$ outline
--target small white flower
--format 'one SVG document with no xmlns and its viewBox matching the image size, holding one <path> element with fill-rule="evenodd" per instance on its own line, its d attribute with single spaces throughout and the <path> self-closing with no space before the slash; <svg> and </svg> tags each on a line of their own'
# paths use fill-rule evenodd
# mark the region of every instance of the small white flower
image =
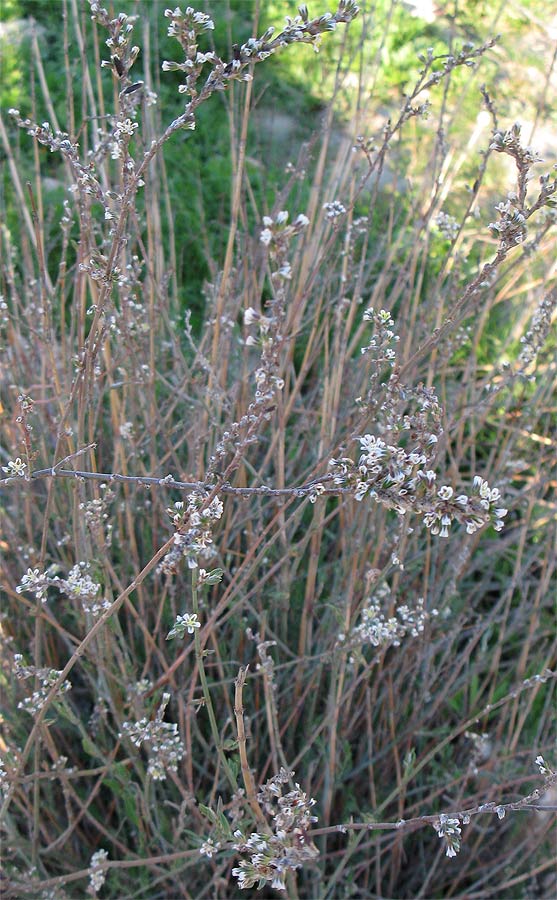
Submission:
<svg viewBox="0 0 557 900">
<path fill-rule="evenodd" d="M 195 630 L 201 627 L 196 614 L 195 613 L 189 614 L 187 613 L 183 615 L 178 615 L 173 627 L 167 636 L 167 640 L 177 637 L 182 638 L 187 630 L 188 634 L 193 634 Z M 194 566 L 197 567 L 197 562 Z"/>
<path fill-rule="evenodd" d="M 441 500 L 450 500 L 453 495 L 453 488 L 449 486 L 443 486 L 438 489 L 438 495 Z"/>
<path fill-rule="evenodd" d="M 26 464 L 19 457 L 14 460 L 9 460 L 6 467 L 3 466 L 2 469 L 7 475 L 12 476 L 16 476 L 23 477 L 26 468 Z"/>
<path fill-rule="evenodd" d="M 244 312 L 244 325 L 248 326 L 259 320 L 260 316 L 258 312 L 253 308 L 249 306 Z"/>
<path fill-rule="evenodd" d="M 277 270 L 276 275 L 286 280 L 290 280 L 292 275 L 292 271 L 290 263 L 287 262 Z"/>
<path fill-rule="evenodd" d="M 195 629 L 200 629 L 200 623 L 197 619 L 197 614 L 189 614 L 184 617 L 184 623 L 187 628 L 188 634 L 193 634 Z"/>
<path fill-rule="evenodd" d="M 220 848 L 221 845 L 219 841 L 215 842 L 212 838 L 208 838 L 201 846 L 199 850 L 200 854 L 212 858 L 217 852 Z"/>
</svg>

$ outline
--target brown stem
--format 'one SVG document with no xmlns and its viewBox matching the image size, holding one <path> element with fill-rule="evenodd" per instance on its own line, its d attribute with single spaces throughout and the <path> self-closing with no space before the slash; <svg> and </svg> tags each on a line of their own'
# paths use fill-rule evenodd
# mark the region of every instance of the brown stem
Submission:
<svg viewBox="0 0 557 900">
<path fill-rule="evenodd" d="M 235 683 L 235 700 L 234 709 L 238 738 L 238 747 L 240 758 L 242 776 L 246 792 L 246 798 L 257 821 L 264 825 L 267 832 L 268 828 L 266 819 L 256 797 L 255 782 L 248 761 L 246 747 L 246 738 L 243 714 L 243 703 L 242 696 L 249 666 L 240 668 Z"/>
</svg>

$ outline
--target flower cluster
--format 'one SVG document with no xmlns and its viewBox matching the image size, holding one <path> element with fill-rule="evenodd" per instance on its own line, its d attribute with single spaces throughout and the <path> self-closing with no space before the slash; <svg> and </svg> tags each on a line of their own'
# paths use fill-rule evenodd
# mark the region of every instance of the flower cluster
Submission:
<svg viewBox="0 0 557 900">
<path fill-rule="evenodd" d="M 496 205 L 495 209 L 499 215 L 499 221 L 489 223 L 488 227 L 493 237 L 497 238 L 503 248 L 509 248 L 521 243 L 525 240 L 527 233 L 526 218 L 523 212 L 516 208 L 513 200 L 508 199 Z"/>
<path fill-rule="evenodd" d="M 443 411 L 434 390 L 423 385 L 411 386 L 402 383 L 396 370 L 396 346 L 399 340 L 391 313 L 385 309 L 376 310 L 371 306 L 363 314 L 363 321 L 373 324 L 373 333 L 367 345 L 361 347 L 361 353 L 371 357 L 372 363 L 368 389 L 365 396 L 356 398 L 356 402 L 376 422 L 381 434 L 397 436 L 403 431 L 408 431 L 414 444 L 414 451 L 424 456 L 431 463 L 435 454 L 438 441 L 442 434 L 442 421 Z M 393 370 L 386 380 L 384 375 L 386 365 Z"/>
<path fill-rule="evenodd" d="M 105 43 L 111 54 L 110 61 L 102 60 L 101 67 L 109 67 L 116 78 L 125 82 L 139 54 L 139 47 L 132 45 L 131 38 L 135 21 L 137 17 L 129 16 L 122 12 L 114 18 L 110 18 L 106 9 L 101 6 L 98 0 L 89 0 L 91 9 L 91 19 L 108 30 L 109 36 Z"/>
<path fill-rule="evenodd" d="M 449 241 L 454 241 L 458 235 L 460 229 L 460 225 L 455 218 L 443 212 L 439 212 L 435 217 L 434 221 L 442 236 Z"/>
<path fill-rule="evenodd" d="M 500 492 L 479 476 L 474 477 L 472 495 L 460 494 L 456 496 L 453 487 L 446 485 L 436 486 L 437 475 L 433 470 L 424 468 L 428 460 L 422 450 L 418 449 L 408 451 L 402 447 L 389 444 L 374 435 L 367 434 L 359 438 L 361 453 L 357 466 L 350 458 L 331 459 L 329 465 L 335 485 L 350 490 L 358 502 L 367 497 L 392 509 L 400 515 L 412 512 L 419 513 L 432 534 L 447 538 L 452 521 L 465 525 L 468 535 L 491 523 L 496 530 L 501 530 L 508 509 L 499 506 Z"/>
<path fill-rule="evenodd" d="M 423 454 L 412 451 L 408 452 L 401 447 L 390 445 L 371 434 L 366 434 L 359 438 L 361 453 L 357 467 L 350 458 L 330 459 L 329 466 L 336 486 L 352 488 L 356 500 L 361 501 L 366 495 L 380 503 L 388 496 L 396 500 L 393 508 L 401 515 L 408 511 L 407 497 L 416 491 L 419 482 L 417 477 L 421 467 L 426 461 Z"/>
<path fill-rule="evenodd" d="M 428 613 L 424 608 L 424 599 L 419 597 L 413 610 L 407 604 L 397 605 L 394 616 L 386 616 L 381 608 L 390 603 L 390 588 L 385 583 L 366 603 L 360 613 L 359 621 L 347 637 L 343 634 L 339 635 L 339 641 L 351 647 L 362 646 L 368 644 L 386 649 L 392 646 L 399 647 L 404 636 L 418 637 L 424 630 L 426 623 L 431 616 L 437 616 L 438 612 L 435 608 Z"/>
<path fill-rule="evenodd" d="M 111 606 L 111 602 L 107 597 L 101 598 L 97 597 L 102 585 L 93 581 L 88 572 L 90 565 L 85 562 L 78 562 L 69 572 L 66 579 L 56 578 L 56 585 L 60 591 L 72 599 L 79 601 L 84 611 L 95 619 Z"/>
<path fill-rule="evenodd" d="M 521 141 L 521 125 L 517 123 L 505 131 L 496 130 L 493 135 L 489 149 L 509 155 L 514 161 L 517 169 L 517 190 L 508 193 L 507 200 L 497 205 L 496 209 L 499 214 L 499 221 L 488 224 L 492 235 L 499 240 L 499 251 L 503 252 L 524 241 L 527 233 L 527 221 L 533 213 L 545 207 L 553 208 L 557 205 L 554 196 L 557 192 L 557 179 L 549 173 L 540 176 L 540 191 L 534 202 L 527 204 L 528 184 L 531 177 L 530 170 L 534 164 L 542 161 L 537 152 L 529 146 L 523 147 Z"/>
<path fill-rule="evenodd" d="M 394 329 L 395 324 L 389 311 L 382 309 L 377 312 L 371 307 L 364 312 L 363 317 L 364 321 L 373 323 L 374 327 L 374 333 L 367 345 L 361 348 L 361 354 L 371 354 L 376 364 L 380 365 L 386 363 L 391 366 L 394 366 L 396 358 L 396 353 L 393 346 L 401 339 L 395 334 Z"/>
<path fill-rule="evenodd" d="M 154 780 L 165 780 L 168 772 L 176 772 L 179 762 L 185 754 L 185 749 L 182 741 L 178 733 L 178 727 L 176 723 L 163 723 L 163 717 L 170 698 L 170 694 L 164 693 L 155 717 L 151 720 L 144 717 L 140 721 L 123 723 L 120 738 L 129 738 L 134 745 L 139 748 L 145 742 L 148 750 L 148 772 Z"/>
<path fill-rule="evenodd" d="M 541 300 L 531 320 L 529 329 L 520 339 L 522 347 L 519 357 L 519 364 L 524 368 L 532 363 L 543 346 L 550 332 L 554 313 L 557 306 L 557 287 Z"/>
<path fill-rule="evenodd" d="M 116 123 L 113 133 L 114 139 L 111 143 L 111 158 L 118 159 L 126 155 L 129 142 L 139 127 L 138 123 L 133 121 L 128 117 Z M 105 210 L 105 218 L 114 218 L 108 207 Z"/>
<path fill-rule="evenodd" d="M 315 801 L 307 797 L 298 784 L 289 793 L 283 794 L 283 785 L 289 781 L 295 773 L 282 770 L 262 786 L 257 798 L 265 813 L 272 818 L 272 833 L 253 833 L 246 839 L 240 830 L 233 833 L 239 843 L 234 845 L 238 852 L 248 855 L 250 859 L 241 859 L 240 864 L 232 869 L 232 873 L 237 880 L 239 889 L 250 888 L 257 884 L 259 889 L 268 884 L 276 890 L 286 890 L 285 878 L 289 871 L 294 871 L 318 856 L 318 850 L 308 837 L 308 831 L 317 818 L 310 813 Z"/>
<path fill-rule="evenodd" d="M 334 30 L 339 22 L 349 23 L 359 12 L 354 0 L 340 0 L 336 13 L 327 13 L 310 20 L 306 5 L 299 7 L 299 16 L 287 17 L 285 27 L 277 36 L 273 37 L 275 30 L 272 26 L 259 38 L 251 38 L 242 45 L 234 45 L 233 59 L 226 62 L 212 52 L 198 52 L 198 36 L 204 32 L 214 29 L 214 22 L 208 15 L 188 7 L 183 12 L 180 7 L 165 10 L 165 16 L 170 19 L 168 34 L 178 40 L 184 53 L 184 61 L 179 63 L 167 60 L 163 62 L 163 70 L 168 71 L 180 71 L 186 74 L 185 82 L 179 86 L 180 93 L 187 94 L 195 104 L 199 98 L 205 98 L 215 91 L 224 91 L 232 80 L 250 81 L 252 77 L 251 70 L 253 65 L 264 60 L 281 48 L 297 42 L 308 43 L 318 50 L 322 34 Z M 196 125 L 191 105 L 179 122 L 183 126 L 194 129 Z M 203 66 L 207 63 L 211 64 L 211 71 L 202 88 L 197 87 Z"/>
<path fill-rule="evenodd" d="M 72 192 L 90 196 L 99 201 L 105 209 L 109 209 L 109 203 L 97 177 L 93 163 L 84 166 L 79 157 L 79 144 L 71 141 L 67 133 L 59 131 L 53 132 L 51 125 L 46 121 L 40 124 L 34 122 L 28 118 L 22 118 L 19 109 L 12 108 L 7 111 L 20 128 L 24 129 L 41 144 L 49 148 L 51 153 L 59 152 L 69 164 L 77 182 L 68 189 Z"/>
<path fill-rule="evenodd" d="M 123 441 L 129 441 L 133 439 L 134 435 L 134 426 L 132 421 L 126 421 L 120 425 L 119 430 L 119 434 Z"/>
<path fill-rule="evenodd" d="M 273 296 L 266 304 L 269 315 L 261 314 L 251 307 L 244 311 L 244 325 L 249 326 L 256 325 L 259 332 L 258 339 L 249 334 L 246 343 L 250 346 L 258 346 L 261 351 L 261 363 L 254 373 L 256 388 L 255 398 L 256 404 L 267 403 L 284 387 L 284 382 L 278 373 L 280 366 L 280 352 L 284 342 L 283 328 L 286 309 L 286 288 L 291 276 L 291 268 L 288 256 L 290 241 L 308 226 L 309 220 L 305 215 L 299 214 L 292 224 L 288 224 L 289 212 L 282 210 L 273 218 L 266 216 L 263 219 L 264 228 L 259 239 L 268 249 L 273 290 Z"/>
<path fill-rule="evenodd" d="M 96 896 L 105 883 L 106 877 L 106 869 L 103 865 L 108 858 L 108 852 L 102 848 L 92 855 L 89 867 L 93 870 L 90 874 L 90 883 L 88 891 L 92 896 Z"/>
<path fill-rule="evenodd" d="M 206 559 L 210 558 L 214 553 L 212 532 L 215 522 L 221 518 L 223 510 L 223 503 L 217 496 L 207 505 L 207 495 L 200 492 L 192 492 L 189 496 L 186 504 L 182 501 L 175 502 L 173 507 L 166 509 L 176 529 L 174 537 L 174 545 L 160 565 L 159 569 L 167 574 L 175 574 L 180 559 L 186 559 L 189 568 L 197 568 L 199 564 L 199 558 Z"/>
<path fill-rule="evenodd" d="M 110 68 L 119 88 L 117 115 L 109 118 L 111 129 L 108 134 L 99 130 L 99 142 L 95 150 L 95 155 L 98 160 L 108 152 L 113 160 L 122 160 L 123 183 L 126 190 L 130 185 L 130 179 L 135 175 L 135 163 L 129 153 L 129 143 L 139 126 L 134 120 L 137 113 L 137 108 L 143 99 L 149 106 L 156 102 L 156 94 L 147 88 L 143 81 L 131 82 L 131 70 L 139 54 L 139 47 L 132 44 L 132 32 L 137 17 L 120 13 L 113 19 L 97 0 L 89 0 L 92 20 L 107 30 L 109 35 L 105 42 L 110 52 L 110 59 L 101 61 L 101 67 Z M 110 221 L 119 217 L 121 212 L 122 196 L 117 192 L 109 191 L 102 200 L 104 208 L 105 220 Z M 108 286 L 112 278 L 116 278 L 115 267 L 110 271 L 104 271 L 101 281 Z M 143 180 L 139 178 L 134 181 L 134 190 L 144 185 Z M 98 274 L 93 266 L 91 273 Z"/>
<path fill-rule="evenodd" d="M 461 840 L 461 827 L 459 819 L 448 816 L 445 814 L 441 814 L 437 823 L 433 824 L 438 835 L 445 843 L 447 857 L 455 857 L 460 850 Z"/>
<path fill-rule="evenodd" d="M 539 755 L 535 758 L 535 762 L 539 769 L 540 774 L 545 777 L 554 775 L 555 773 L 548 765 L 545 760 L 543 756 Z"/>
<path fill-rule="evenodd" d="M 99 496 L 95 497 L 91 500 L 86 500 L 79 504 L 79 508 L 82 513 L 86 524 L 93 537 L 100 543 L 103 543 L 109 546 L 112 539 L 112 526 L 109 520 L 109 514 L 107 511 L 114 498 L 114 492 L 105 484 L 101 484 L 99 490 Z"/>
<path fill-rule="evenodd" d="M 187 49 L 193 36 L 200 34 L 206 31 L 214 30 L 214 23 L 210 16 L 194 9 L 188 6 L 183 14 L 179 6 L 173 10 L 166 9 L 164 15 L 171 20 L 168 30 L 168 36 L 177 38 L 185 49 Z"/>
<path fill-rule="evenodd" d="M 53 587 L 72 599 L 78 601 L 85 612 L 96 618 L 111 606 L 111 601 L 106 598 L 99 598 L 100 584 L 94 582 L 88 572 L 91 564 L 81 561 L 74 565 L 68 574 L 67 578 L 62 578 L 54 573 L 60 568 L 52 565 L 45 573 L 40 573 L 39 569 L 28 568 L 27 573 L 23 575 L 20 584 L 15 588 L 18 593 L 25 591 L 32 593 L 43 603 L 47 603 L 47 593 L 48 587 Z"/>
<path fill-rule="evenodd" d="M 28 568 L 27 573 L 22 576 L 20 584 L 16 588 L 17 593 L 22 593 L 25 591 L 35 594 L 36 597 L 44 603 L 47 601 L 47 592 L 48 586 L 53 582 L 47 573 L 41 573 L 38 568 Z"/>
<path fill-rule="evenodd" d="M 505 131 L 498 130 L 494 131 L 489 149 L 498 152 L 505 153 L 515 158 L 520 167 L 530 166 L 534 163 L 542 161 L 537 151 L 530 147 L 523 147 L 520 140 L 521 132 L 521 123 L 515 122 L 511 127 Z"/>
<path fill-rule="evenodd" d="M 323 206 L 327 219 L 335 226 L 337 225 L 339 219 L 345 215 L 347 211 L 345 206 L 339 200 L 335 200 L 330 202 L 326 202 Z"/>
<path fill-rule="evenodd" d="M 31 695 L 18 703 L 18 709 L 24 710 L 32 715 L 36 715 L 41 710 L 52 687 L 56 682 L 62 671 L 48 668 L 38 668 L 34 666 L 27 666 L 23 665 L 23 656 L 17 652 L 14 656 L 14 668 L 16 677 L 21 680 L 25 680 L 31 678 L 37 678 L 41 683 Z M 72 683 L 66 680 L 60 686 L 58 690 L 58 694 L 63 694 L 72 689 Z"/>
<path fill-rule="evenodd" d="M 506 508 L 495 506 L 502 499 L 498 488 L 490 488 L 488 482 L 479 476 L 474 476 L 472 497 L 462 494 L 455 498 L 453 488 L 446 485 L 437 488 L 436 504 L 434 509 L 424 515 L 424 522 L 432 534 L 447 538 L 451 524 L 454 518 L 466 525 L 467 534 L 472 534 L 490 522 L 497 531 L 501 531 L 504 525 L 503 520 L 508 511 Z M 434 484 L 436 478 L 435 473 L 429 471 L 424 473 L 420 472 L 418 476 L 421 480 Z"/>
<path fill-rule="evenodd" d="M 207 62 L 216 65 L 219 61 L 215 53 L 211 51 L 203 53 L 199 52 L 197 40 L 200 34 L 214 29 L 214 23 L 210 16 L 188 6 L 183 13 L 179 6 L 173 10 L 169 9 L 165 10 L 165 15 L 170 21 L 168 29 L 168 36 L 176 39 L 180 44 L 184 53 L 184 61 L 179 63 L 171 60 L 165 60 L 162 65 L 163 71 L 176 71 L 185 73 L 186 77 L 185 83 L 179 85 L 178 89 L 180 93 L 188 94 L 194 100 L 198 94 L 196 85 L 203 67 Z M 195 120 L 192 113 L 184 123 L 185 127 L 195 130 Z"/>
<path fill-rule="evenodd" d="M 274 257 L 281 255 L 281 251 L 287 246 L 290 240 L 308 226 L 310 220 L 303 214 L 299 214 L 292 224 L 288 226 L 289 212 L 284 210 L 277 213 L 274 219 L 268 216 L 263 216 L 263 222 L 264 228 L 261 233 L 260 240 L 264 245 L 269 246 Z"/>
<path fill-rule="evenodd" d="M 244 313 L 244 324 L 249 328 L 256 325 L 259 333 L 257 337 L 251 334 L 246 338 L 246 344 L 259 350 L 260 360 L 253 374 L 255 385 L 255 396 L 242 417 L 230 425 L 217 445 L 210 461 L 210 472 L 215 470 L 217 462 L 221 467 L 224 457 L 231 452 L 237 457 L 243 448 L 259 439 L 262 423 L 271 417 L 276 395 L 284 386 L 281 369 L 283 364 L 282 353 L 286 341 L 285 324 L 289 284 L 291 276 L 291 267 L 288 257 L 291 240 L 302 232 L 309 224 L 308 218 L 302 213 L 289 225 L 289 212 L 282 210 L 273 217 L 264 217 L 261 241 L 267 249 L 269 261 L 272 296 L 266 301 L 264 314 L 249 306 Z"/>
</svg>

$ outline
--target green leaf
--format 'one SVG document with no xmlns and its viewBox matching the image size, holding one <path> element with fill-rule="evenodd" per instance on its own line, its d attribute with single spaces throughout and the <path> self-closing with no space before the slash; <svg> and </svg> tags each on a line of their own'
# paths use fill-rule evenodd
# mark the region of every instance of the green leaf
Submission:
<svg viewBox="0 0 557 900">
<path fill-rule="evenodd" d="M 207 573 L 203 580 L 205 584 L 212 585 L 221 582 L 225 571 L 221 568 L 216 568 Z"/>
<path fill-rule="evenodd" d="M 88 755 L 104 761 L 104 754 L 96 746 L 93 741 L 86 736 L 84 736 L 81 743 L 84 750 Z"/>
<path fill-rule="evenodd" d="M 215 812 L 208 807 L 203 805 L 199 803 L 198 808 L 203 815 L 214 825 L 216 826 L 218 822 L 217 816 L 216 816 Z"/>
</svg>

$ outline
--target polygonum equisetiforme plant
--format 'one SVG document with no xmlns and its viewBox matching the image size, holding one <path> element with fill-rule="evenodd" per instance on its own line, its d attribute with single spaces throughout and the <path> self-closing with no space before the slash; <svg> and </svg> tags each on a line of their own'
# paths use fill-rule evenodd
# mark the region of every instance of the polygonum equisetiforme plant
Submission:
<svg viewBox="0 0 557 900">
<path fill-rule="evenodd" d="M 367 830 L 371 821 L 334 826 L 339 796 L 337 734 L 344 739 L 344 772 L 354 754 L 354 773 L 382 765 L 403 743 L 381 746 L 382 674 L 396 657 L 410 667 L 426 645 L 434 660 L 441 627 L 432 628 L 443 589 L 430 573 L 446 547 L 405 526 L 411 515 L 454 547 L 453 525 L 471 535 L 488 526 L 500 531 L 507 513 L 498 489 L 483 477 L 486 456 L 469 443 L 444 477 L 455 420 L 446 413 L 457 376 L 433 360 L 427 377 L 414 361 L 439 347 L 482 301 L 511 250 L 531 252 L 546 228 L 527 241 L 531 215 L 544 207 L 549 228 L 557 182 L 544 174 L 538 196 L 529 202 L 527 186 L 536 153 L 522 146 L 519 127 L 494 131 L 487 155 L 506 154 L 517 168 L 517 188 L 496 206 L 497 220 L 489 225 L 497 256 L 472 280 L 455 265 L 455 295 L 424 298 L 424 321 L 412 319 L 399 295 L 374 290 L 376 272 L 361 247 L 374 238 L 375 209 L 358 216 L 366 178 L 382 172 L 388 148 L 403 125 L 428 115 L 430 102 L 415 104 L 418 95 L 479 58 L 494 42 L 447 56 L 424 55 L 417 89 L 405 97 L 400 118 L 385 125 L 379 146 L 361 136 L 355 141 L 368 169 L 352 193 L 323 182 L 302 214 L 299 195 L 292 215 L 285 209 L 291 186 L 307 174 L 302 166 L 268 212 L 256 232 L 228 232 L 230 257 L 205 291 L 204 320 L 180 332 L 182 294 L 166 290 L 179 267 L 166 266 L 165 225 L 155 232 L 157 159 L 167 141 L 183 129 L 195 132 L 199 106 L 234 83 L 246 82 L 246 123 L 255 65 L 294 43 L 318 49 L 323 36 L 357 16 L 356 3 L 340 0 L 335 11 L 311 18 L 305 4 L 278 32 L 272 28 L 233 47 L 230 60 L 207 48 L 215 25 L 209 13 L 188 7 L 165 10 L 169 35 L 180 58 L 161 64 L 183 98 L 181 113 L 156 132 L 156 94 L 133 72 L 141 53 L 132 40 L 138 16 L 116 15 L 90 0 L 91 19 L 105 31 L 104 75 L 94 87 L 102 102 L 69 134 L 11 111 L 14 119 L 42 148 L 61 154 L 70 185 L 59 236 L 75 273 L 75 308 L 60 315 L 53 299 L 69 296 L 63 266 L 55 287 L 46 268 L 40 285 L 41 315 L 32 319 L 36 335 L 51 347 L 58 419 L 43 396 L 34 411 L 47 409 L 55 428 L 49 469 L 32 468 L 44 448 L 26 423 L 34 402 L 18 389 L 21 414 L 14 421 L 22 449 L 3 460 L 4 482 L 27 497 L 31 480 L 48 479 L 47 522 L 57 524 L 55 545 L 44 528 L 40 551 L 23 545 L 12 593 L 20 604 L 34 602 L 35 658 L 13 652 L 13 674 L 22 697 L 17 707 L 35 720 L 0 780 L 9 782 L 5 809 L 15 796 L 34 813 L 34 862 L 39 861 L 40 803 L 48 774 L 41 753 L 51 752 L 57 772 L 66 766 L 53 752 L 54 712 L 75 724 L 84 697 L 91 698 L 90 737 L 82 733 L 84 752 L 112 753 L 130 820 L 139 811 L 129 844 L 142 834 L 135 855 L 147 856 L 148 833 L 162 846 L 169 844 L 167 824 L 176 808 L 174 839 L 209 819 L 213 829 L 201 843 L 199 829 L 185 851 L 211 859 L 216 887 L 223 855 L 237 887 L 296 892 L 295 878 L 320 877 L 331 860 L 313 841 L 330 831 Z M 260 664 L 250 676 L 258 692 L 255 713 L 242 721 L 241 692 L 229 703 L 229 668 L 246 653 L 244 614 L 257 620 Z M 532 368 L 550 333 L 557 293 L 543 297 L 524 337 L 516 375 L 533 384 Z M 294 690 L 292 721 L 297 721 L 314 678 L 317 731 L 326 767 L 304 761 L 320 748 L 309 735 L 307 749 L 296 758 L 299 729 L 284 726 L 282 703 Z M 98 892 L 117 866 L 125 835 L 106 829 L 107 849 L 87 848 L 91 894 Z M 412 820 L 433 826 L 449 858 L 458 853 L 468 812 L 437 813 Z M 96 827 L 96 806 L 73 791 L 75 774 L 62 785 L 71 829 Z M 452 250 L 462 239 L 464 220 L 441 211 L 436 199 L 427 215 Z M 429 757 L 406 745 L 396 783 L 399 791 Z M 259 755 L 253 770 L 279 772 L 257 791 L 245 747 L 256 733 Z M 72 478 L 73 530 L 59 523 L 68 513 L 57 493 L 59 477 Z M 348 720 L 361 727 L 360 697 L 365 693 L 368 758 L 361 766 L 361 733 L 352 741 Z M 175 532 L 160 545 L 164 490 L 182 492 L 166 509 Z M 266 584 L 281 566 L 284 606 L 267 602 Z M 298 654 L 276 666 L 269 648 L 282 652 L 297 628 Z M 349 526 L 367 506 L 376 512 L 352 543 Z M 66 316 L 72 322 L 69 354 L 55 353 Z M 301 604 L 285 564 L 291 553 L 297 580 L 307 578 Z M 372 557 L 373 589 L 363 595 L 359 576 Z M 66 462 L 91 451 L 90 471 L 73 471 Z M 157 477 L 164 460 L 195 475 Z M 87 772 L 105 792 L 109 763 Z M 329 607 L 337 619 L 342 602 L 346 611 L 339 636 L 330 629 Z M 72 648 L 65 666 L 52 665 L 57 646 Z M 112 78 L 114 108 L 105 103 L 102 84 Z M 469 489 L 457 487 L 462 467 L 471 472 Z M 220 782 L 228 782 L 231 800 L 224 813 Z M 352 368 L 359 385 L 352 393 L 344 375 Z M 379 790 L 369 801 L 375 815 L 382 811 Z M 508 485 L 503 466 L 493 465 L 494 477 Z M 341 261 L 324 264 L 342 241 Z M 242 260 L 235 257 L 243 239 L 251 249 Z M 318 829 L 312 794 L 322 798 Z M 48 564 L 52 546 L 58 547 L 60 563 Z M 155 603 L 142 581 L 153 577 Z M 22 518 L 31 534 L 31 504 Z M 210 795 L 216 815 L 199 802 Z M 144 549 L 159 546 L 145 566 Z M 257 734 L 265 711 L 268 734 Z M 331 288 L 340 271 L 341 297 Z M 36 747 L 34 774 L 25 772 Z M 420 588 L 423 546 L 428 555 Z M 282 542 L 275 570 L 273 551 Z M 242 166 L 235 183 L 244 187 Z M 122 571 L 135 577 L 125 586 Z"/>
</svg>

